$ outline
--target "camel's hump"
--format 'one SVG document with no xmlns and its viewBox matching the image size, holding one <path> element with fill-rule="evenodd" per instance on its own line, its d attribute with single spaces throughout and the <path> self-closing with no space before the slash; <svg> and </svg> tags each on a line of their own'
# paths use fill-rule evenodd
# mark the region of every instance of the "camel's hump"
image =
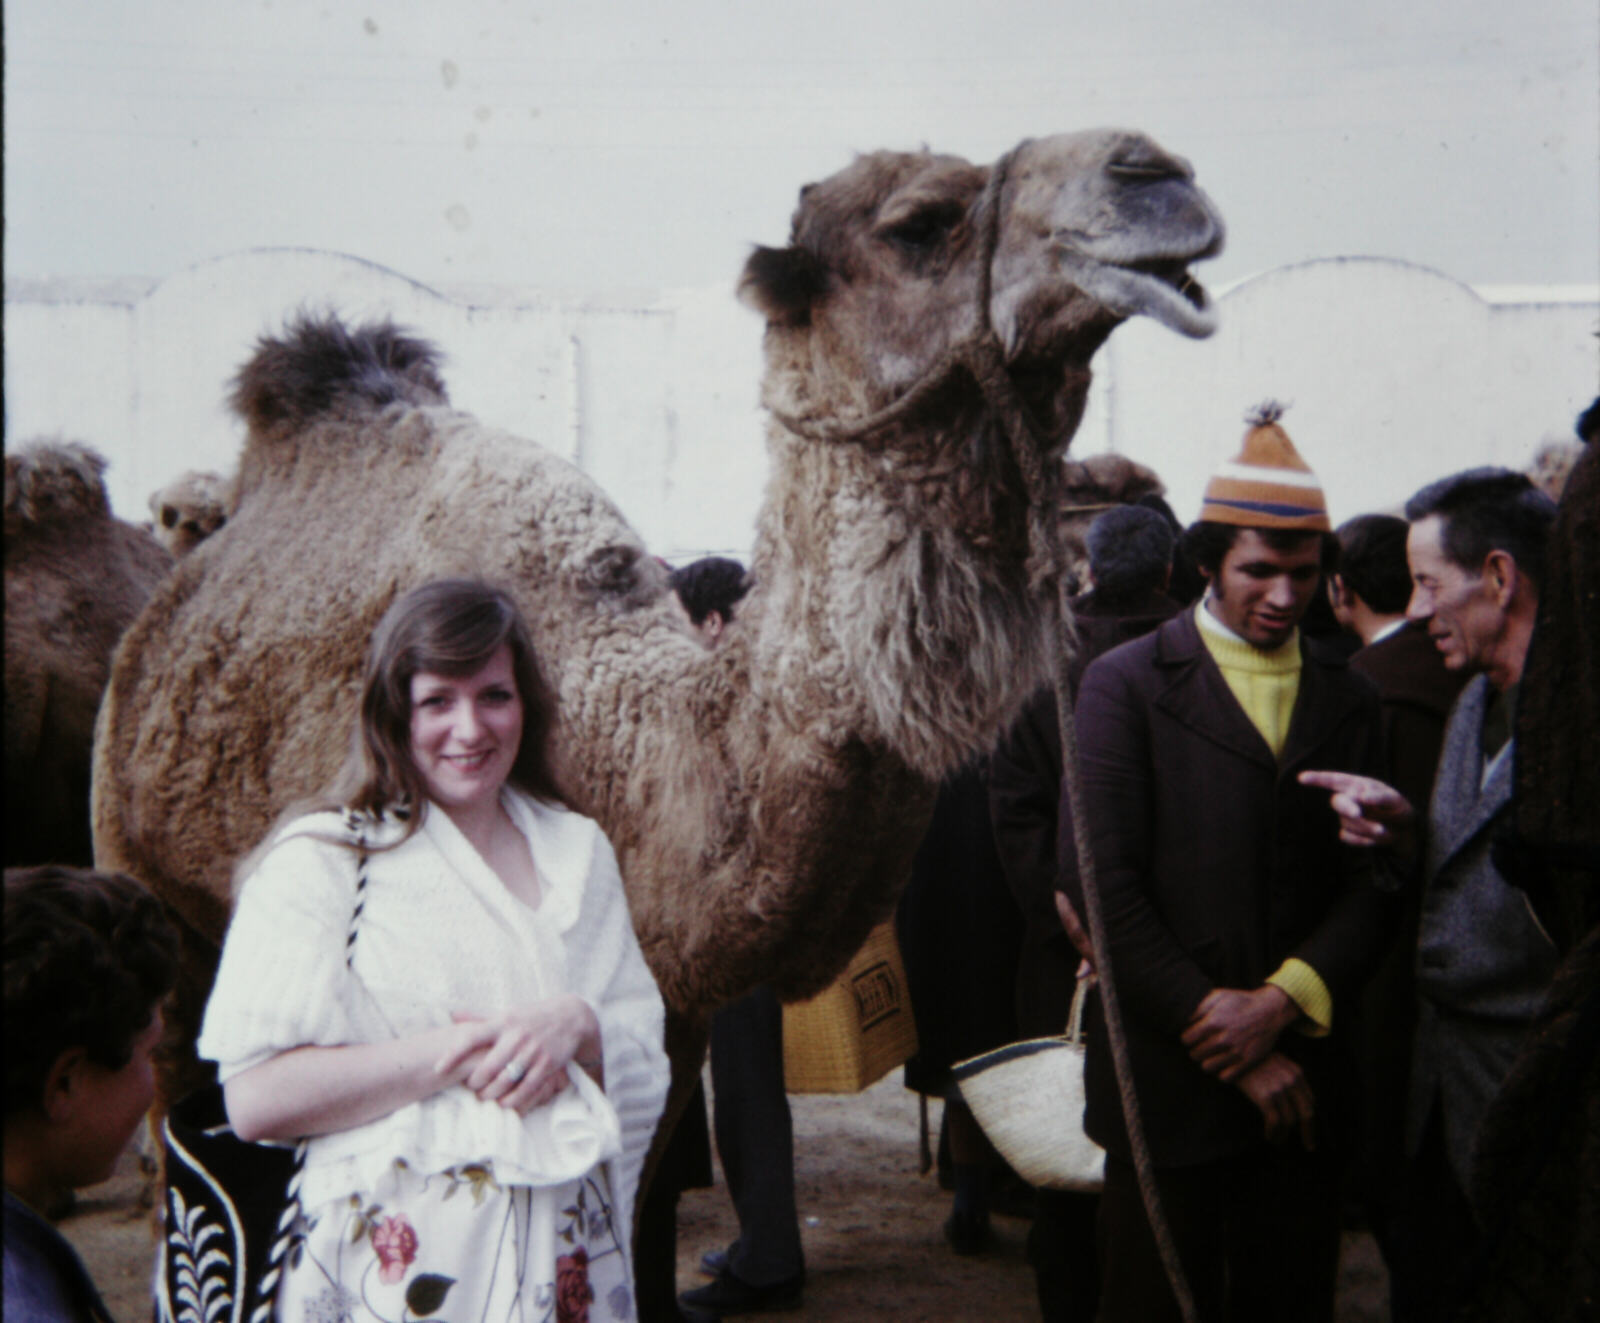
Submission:
<svg viewBox="0 0 1600 1323">
<path fill-rule="evenodd" d="M 348 329 L 336 316 L 302 313 L 292 318 L 281 335 L 264 335 L 233 382 L 232 407 L 255 433 L 300 427 L 351 402 L 370 407 L 403 401 L 421 405 L 447 403 L 447 394 L 439 370 L 443 356 L 434 344 L 411 334 L 386 319 Z"/>
<path fill-rule="evenodd" d="M 39 438 L 5 454 L 4 520 L 7 537 L 26 527 L 86 518 L 109 517 L 110 508 L 103 477 L 107 462 L 101 454 L 84 443 L 56 438 Z"/>
</svg>

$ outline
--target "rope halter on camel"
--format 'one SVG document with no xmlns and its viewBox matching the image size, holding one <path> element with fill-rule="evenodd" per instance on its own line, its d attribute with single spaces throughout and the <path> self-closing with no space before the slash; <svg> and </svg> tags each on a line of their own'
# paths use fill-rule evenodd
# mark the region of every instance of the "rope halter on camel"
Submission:
<svg viewBox="0 0 1600 1323">
<path fill-rule="evenodd" d="M 1003 192 L 1014 160 L 1030 143 L 1024 139 L 994 165 L 976 209 L 982 225 L 974 324 L 971 332 L 948 348 L 911 387 L 887 405 L 854 421 L 813 421 L 770 407 L 771 414 L 786 430 L 805 439 L 828 444 L 865 442 L 924 409 L 956 374 L 965 374 L 975 383 L 1004 430 L 1012 457 L 1022 476 L 1029 503 L 1029 543 L 1028 570 L 1030 586 L 1043 594 L 1062 572 L 1051 504 L 1053 485 L 1048 482 L 1045 465 L 1048 442 L 1007 370 L 1003 345 L 993 327 L 991 314 L 993 261 L 999 242 Z"/>
</svg>

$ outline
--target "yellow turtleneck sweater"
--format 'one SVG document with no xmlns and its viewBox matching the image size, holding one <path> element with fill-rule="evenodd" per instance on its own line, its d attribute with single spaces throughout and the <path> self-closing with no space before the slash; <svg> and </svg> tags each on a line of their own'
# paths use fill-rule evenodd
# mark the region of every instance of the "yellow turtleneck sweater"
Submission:
<svg viewBox="0 0 1600 1323">
<path fill-rule="evenodd" d="M 1276 757 L 1281 755 L 1288 733 L 1297 695 L 1302 662 L 1297 629 L 1279 648 L 1269 651 L 1257 649 L 1214 617 L 1203 601 L 1195 607 L 1200 636 L 1237 701 Z M 1318 972 L 1304 961 L 1291 956 L 1266 982 L 1280 988 L 1294 1001 L 1309 1024 L 1302 1023 L 1301 1030 L 1315 1037 L 1330 1032 L 1332 1020 L 1332 998 Z"/>
<path fill-rule="evenodd" d="M 1195 608 L 1201 637 L 1237 701 L 1277 758 L 1281 754 L 1287 736 L 1297 694 L 1301 668 L 1298 630 L 1293 631 L 1286 642 L 1270 652 L 1256 648 L 1219 621 L 1206 606 L 1204 600 Z"/>
</svg>

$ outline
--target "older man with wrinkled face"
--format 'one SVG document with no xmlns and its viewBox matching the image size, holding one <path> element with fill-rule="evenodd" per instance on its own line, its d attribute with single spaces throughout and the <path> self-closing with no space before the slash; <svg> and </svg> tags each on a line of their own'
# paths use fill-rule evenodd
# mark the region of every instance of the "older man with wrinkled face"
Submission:
<svg viewBox="0 0 1600 1323">
<path fill-rule="evenodd" d="M 1521 1039 L 1540 1005 L 1557 961 L 1557 950 L 1513 880 L 1501 875 L 1490 852 L 1494 837 L 1511 812 L 1514 708 L 1537 612 L 1545 541 L 1556 507 L 1524 474 L 1487 467 L 1453 475 L 1422 489 L 1408 504 L 1408 558 L 1414 585 L 1407 616 L 1425 627 L 1448 669 L 1473 675 L 1455 704 L 1444 739 L 1431 806 L 1416 962 L 1417 1024 L 1406 1123 L 1407 1170 L 1391 1264 L 1393 1314 L 1398 1323 L 1451 1317 L 1473 1256 L 1479 1221 L 1466 1196 L 1472 1150 L 1487 1107 L 1510 1069 Z M 1401 795 L 1383 784 L 1315 772 L 1301 779 L 1333 790 L 1346 842 L 1383 841 L 1411 811 Z"/>
</svg>

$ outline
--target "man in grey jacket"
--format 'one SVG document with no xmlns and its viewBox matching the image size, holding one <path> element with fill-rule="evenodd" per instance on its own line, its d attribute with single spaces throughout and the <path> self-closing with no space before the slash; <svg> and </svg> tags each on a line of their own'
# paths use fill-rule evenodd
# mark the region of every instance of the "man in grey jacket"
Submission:
<svg viewBox="0 0 1600 1323">
<path fill-rule="evenodd" d="M 1392 1280 L 1393 1317 L 1400 1322 L 1450 1317 L 1474 1250 L 1478 1227 L 1465 1195 L 1477 1131 L 1543 998 L 1556 963 L 1556 949 L 1520 890 L 1496 868 L 1490 849 L 1511 808 L 1513 713 L 1537 609 L 1545 542 L 1555 505 L 1522 474 L 1487 467 L 1453 475 L 1422 489 L 1407 503 L 1407 553 L 1414 586 L 1407 617 L 1426 626 L 1448 669 L 1474 676 L 1457 699 L 1446 731 L 1431 804 L 1416 963 L 1417 1027 L 1407 1109 L 1408 1168 Z M 1384 784 L 1328 773 L 1307 777 L 1333 790 L 1347 841 L 1383 840 L 1410 813 L 1404 797 Z"/>
</svg>

